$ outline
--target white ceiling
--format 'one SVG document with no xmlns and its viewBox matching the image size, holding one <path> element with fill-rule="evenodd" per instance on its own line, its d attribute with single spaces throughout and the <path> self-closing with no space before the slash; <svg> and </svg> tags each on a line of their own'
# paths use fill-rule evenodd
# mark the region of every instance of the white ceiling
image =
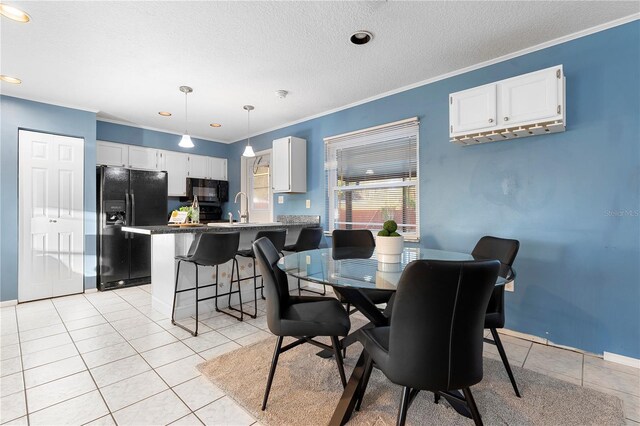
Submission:
<svg viewBox="0 0 640 426">
<path fill-rule="evenodd" d="M 99 112 L 97 117 L 181 134 L 184 127 L 184 96 L 177 88 L 183 84 L 195 88 L 189 98 L 189 131 L 193 136 L 230 143 L 246 137 L 246 113 L 241 106 L 253 103 L 251 134 L 258 133 L 516 51 L 639 12 L 639 2 L 487 2 L 171 2 L 149 1 L 124 2 L 6 1 L 28 12 L 33 21 L 26 25 L 1 18 L 1 73 L 23 79 L 22 85 L 1 84 L 2 94 Z M 351 33 L 362 28 L 375 34 L 373 41 L 365 46 L 353 46 L 348 40 Z M 273 94 L 280 88 L 291 93 L 284 101 Z M 157 115 L 157 111 L 172 111 L 170 119 Z M 219 129 L 208 127 L 213 121 L 224 125 Z"/>
</svg>

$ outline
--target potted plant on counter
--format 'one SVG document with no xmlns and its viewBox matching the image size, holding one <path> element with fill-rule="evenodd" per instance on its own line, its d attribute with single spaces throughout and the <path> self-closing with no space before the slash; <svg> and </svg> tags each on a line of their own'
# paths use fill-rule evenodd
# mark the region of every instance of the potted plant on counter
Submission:
<svg viewBox="0 0 640 426">
<path fill-rule="evenodd" d="M 386 220 L 383 225 L 383 229 L 378 232 L 376 239 L 376 250 L 378 261 L 385 263 L 400 263 L 404 245 L 404 237 L 396 232 L 398 227 L 396 222 L 393 220 Z"/>
</svg>

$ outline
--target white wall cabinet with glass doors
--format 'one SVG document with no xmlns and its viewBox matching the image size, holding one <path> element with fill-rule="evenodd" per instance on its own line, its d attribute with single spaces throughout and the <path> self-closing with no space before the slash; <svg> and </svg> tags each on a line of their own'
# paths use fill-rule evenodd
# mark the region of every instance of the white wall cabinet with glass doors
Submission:
<svg viewBox="0 0 640 426">
<path fill-rule="evenodd" d="M 450 94 L 449 98 L 450 108 L 450 134 L 451 142 L 463 145 L 504 140 L 534 135 L 564 131 L 566 126 L 565 107 L 565 80 L 562 64 L 553 67 Z"/>
</svg>

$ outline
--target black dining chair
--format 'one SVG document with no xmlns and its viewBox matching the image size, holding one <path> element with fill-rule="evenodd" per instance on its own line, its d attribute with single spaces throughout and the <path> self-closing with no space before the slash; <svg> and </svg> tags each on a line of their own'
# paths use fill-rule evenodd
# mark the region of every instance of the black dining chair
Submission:
<svg viewBox="0 0 640 426">
<path fill-rule="evenodd" d="M 480 382 L 483 376 L 483 328 L 486 309 L 497 278 L 500 264 L 495 260 L 465 262 L 418 260 L 412 262 L 405 268 L 398 284 L 390 325 L 361 330 L 358 337 L 365 350 L 365 369 L 362 383 L 358 391 L 356 409 L 360 407 L 374 363 L 392 382 L 403 387 L 400 406 L 398 411 L 397 424 L 404 425 L 410 404 L 422 389 L 436 394 L 436 404 L 440 395 L 449 401 L 456 410 L 469 412 L 476 425 L 482 425 L 481 417 L 472 395 L 470 387 Z"/>
<path fill-rule="evenodd" d="M 509 280 L 515 279 L 515 273 L 512 266 L 519 250 L 519 241 L 514 239 L 506 239 L 490 236 L 484 236 L 478 242 L 472 252 L 473 259 L 497 259 L 501 263 L 499 275 Z M 490 330 L 493 339 L 485 338 L 485 342 L 496 346 L 517 397 L 521 397 L 520 393 L 497 329 L 505 326 L 505 315 L 504 298 L 505 286 L 501 285 L 494 288 L 487 310 L 484 327 Z"/>
<path fill-rule="evenodd" d="M 333 256 L 335 259 L 344 258 L 370 258 L 375 248 L 375 240 L 371 231 L 360 229 L 355 230 L 334 230 L 332 233 L 332 240 Z M 366 295 L 374 304 L 388 303 L 393 294 L 393 291 L 370 289 L 363 289 L 362 293 Z M 346 304 L 347 310 L 350 313 L 350 305 L 346 299 L 336 290 L 341 302 Z"/>
<path fill-rule="evenodd" d="M 258 276 L 256 268 L 255 254 L 252 246 L 251 248 L 238 250 L 236 254 L 242 257 L 253 259 L 253 276 L 240 279 L 242 281 L 253 279 L 254 289 L 254 313 L 252 314 L 247 313 L 250 317 L 255 318 L 257 317 L 257 290 L 260 289 L 261 293 L 261 298 L 264 299 L 263 282 L 258 287 L 257 280 Z M 278 253 L 282 255 L 286 240 L 286 229 L 277 229 L 273 230 L 262 230 L 257 232 L 255 236 L 254 241 L 264 237 L 269 239 L 276 249 Z M 231 309 L 237 310 L 235 307 Z"/>
<path fill-rule="evenodd" d="M 295 244 L 284 246 L 284 251 L 297 252 L 318 249 L 322 239 L 323 233 L 323 227 L 308 227 L 301 229 Z M 301 288 L 300 282 L 300 278 L 297 279 L 298 293 L 300 296 L 302 291 L 306 291 L 311 293 L 318 294 L 323 296 L 326 295 L 326 286 L 323 284 L 323 291 L 320 292 L 306 288 Z"/>
<path fill-rule="evenodd" d="M 199 313 L 199 302 L 214 299 L 216 311 L 225 313 L 241 321 L 243 320 L 242 299 L 240 291 L 238 262 L 235 256 L 239 244 L 240 232 L 234 232 L 197 234 L 186 255 L 174 257 L 178 262 L 177 267 L 171 320 L 173 324 L 189 332 L 194 336 L 198 335 Z M 175 321 L 175 315 L 178 293 L 195 291 L 195 330 L 190 329 Z M 181 263 L 185 262 L 195 265 L 195 287 L 178 289 Z M 230 288 L 228 292 L 223 294 L 218 294 L 218 274 L 219 266 L 233 260 L 230 281 Z M 229 295 L 229 304 L 231 308 L 231 295 L 238 293 L 241 307 L 239 316 L 218 308 L 217 298 Z M 215 283 L 200 286 L 199 279 L 199 266 L 208 266 L 215 267 Z M 215 287 L 215 296 L 199 298 L 199 291 L 211 287 Z M 238 282 L 238 291 L 233 291 L 233 282 Z M 238 279 L 234 280 L 234 271 Z"/>
<path fill-rule="evenodd" d="M 304 343 L 309 343 L 324 349 L 333 350 L 342 384 L 346 387 L 346 380 L 338 336 L 346 336 L 350 328 L 349 316 L 339 301 L 331 297 L 299 296 L 290 296 L 287 277 L 284 271 L 275 266 L 280 258 L 277 248 L 266 238 L 260 238 L 253 243 L 253 249 L 266 287 L 267 321 L 269 329 L 274 335 L 278 336 L 269 373 L 262 406 L 265 411 L 278 360 L 280 354 Z M 317 336 L 327 336 L 331 338 L 332 346 L 327 345 L 312 339 Z M 283 347 L 283 340 L 285 336 L 296 337 L 295 341 Z"/>
</svg>

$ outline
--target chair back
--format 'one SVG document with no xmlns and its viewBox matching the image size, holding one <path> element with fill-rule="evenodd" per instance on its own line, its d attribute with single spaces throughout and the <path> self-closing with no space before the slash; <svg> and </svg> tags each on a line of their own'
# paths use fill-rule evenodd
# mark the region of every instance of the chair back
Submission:
<svg viewBox="0 0 640 426">
<path fill-rule="evenodd" d="M 289 297 L 288 280 L 285 272 L 280 269 L 276 265 L 280 258 L 279 252 L 271 241 L 266 237 L 262 237 L 253 242 L 253 250 L 255 254 L 255 260 L 261 272 L 264 282 L 266 297 L 268 327 L 273 334 L 280 335 L 280 323 L 282 316 L 282 312 L 288 305 Z"/>
<path fill-rule="evenodd" d="M 299 234 L 297 240 L 295 244 L 295 251 L 297 252 L 309 250 L 313 250 L 318 248 L 322 239 L 323 233 L 323 227 L 308 227 L 301 229 Z"/>
<path fill-rule="evenodd" d="M 189 250 L 190 257 L 189 261 L 205 266 L 213 266 L 223 264 L 234 258 L 239 246 L 240 236 L 240 231 L 232 231 L 234 232 L 212 233 L 203 233 L 194 240 L 195 248 L 192 245 Z"/>
<path fill-rule="evenodd" d="M 284 248 L 286 240 L 286 229 L 278 229 L 274 230 L 262 230 L 257 232 L 254 241 L 264 237 L 270 240 L 273 245 L 278 253 L 282 252 Z"/>
<path fill-rule="evenodd" d="M 337 259 L 362 258 L 367 258 L 371 257 L 375 248 L 375 240 L 371 231 L 362 229 L 354 230 L 334 230 L 332 233 L 332 258 Z"/>
<path fill-rule="evenodd" d="M 490 236 L 484 236 L 477 243 L 472 252 L 472 256 L 477 260 L 486 259 L 497 259 L 501 262 L 499 276 L 507 278 L 509 276 L 513 278 L 516 277 L 511 268 L 519 250 L 519 241 L 514 239 L 506 239 Z M 500 328 L 504 327 L 505 321 L 504 296 L 505 286 L 496 286 L 488 305 L 487 311 L 486 328 Z"/>
<path fill-rule="evenodd" d="M 385 373 L 394 383 L 422 390 L 449 390 L 469 387 L 482 380 L 483 326 L 487 304 L 498 276 L 499 262 L 495 260 L 463 262 L 419 260 L 410 263 L 404 270 L 398 285 L 390 323 L 389 348 L 389 367 Z"/>
</svg>

